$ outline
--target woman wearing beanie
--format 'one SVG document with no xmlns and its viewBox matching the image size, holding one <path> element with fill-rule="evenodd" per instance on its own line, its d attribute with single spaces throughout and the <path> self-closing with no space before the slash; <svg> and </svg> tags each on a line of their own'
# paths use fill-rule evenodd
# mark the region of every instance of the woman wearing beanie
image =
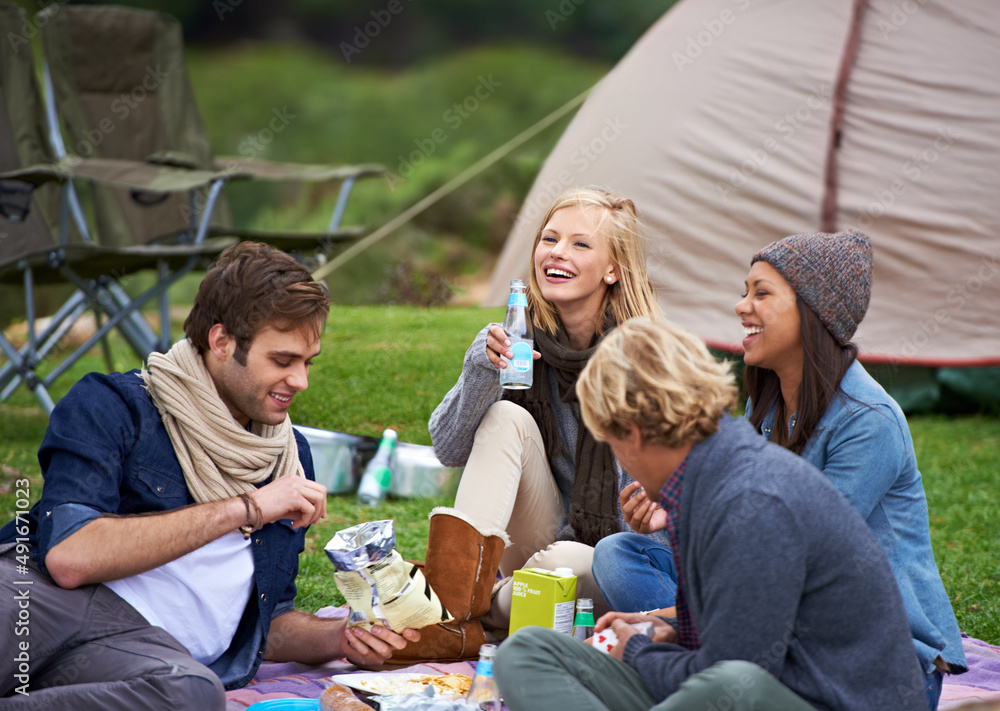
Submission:
<svg viewBox="0 0 1000 711">
<path fill-rule="evenodd" d="M 936 710 L 943 672 L 960 673 L 968 670 L 959 629 L 934 559 L 930 541 L 927 504 L 907 422 L 898 405 L 857 361 L 858 348 L 850 342 L 869 305 L 872 274 L 872 248 L 866 235 L 850 230 L 834 234 L 816 233 L 795 235 L 772 243 L 755 254 L 745 284 L 746 293 L 735 309 L 744 329 L 744 384 L 748 394 L 746 417 L 768 439 L 801 455 L 825 474 L 868 523 L 890 563 L 902 594 L 919 660 L 926 675 L 930 708 Z M 673 592 L 651 575 L 644 581 L 614 581 L 608 560 L 641 556 L 622 534 L 602 543 L 595 552 L 594 576 L 612 607 L 619 587 L 641 588 L 648 593 L 644 603 L 653 608 L 672 604 Z M 631 503 L 630 526 L 644 532 L 658 528 L 661 514 L 640 490 Z M 657 567 L 653 556 L 645 556 L 647 566 Z"/>
</svg>

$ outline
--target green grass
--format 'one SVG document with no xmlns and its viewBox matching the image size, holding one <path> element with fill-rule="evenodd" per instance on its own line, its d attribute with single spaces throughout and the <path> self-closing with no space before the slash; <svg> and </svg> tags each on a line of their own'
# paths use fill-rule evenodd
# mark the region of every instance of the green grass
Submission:
<svg viewBox="0 0 1000 711">
<path fill-rule="evenodd" d="M 375 436 L 386 426 L 397 428 L 403 441 L 429 444 L 426 422 L 431 412 L 460 373 L 463 353 L 480 327 L 503 316 L 501 310 L 470 308 L 352 307 L 335 306 L 331 315 L 321 355 L 311 375 L 310 390 L 296 401 L 291 418 L 299 424 Z M 916 416 L 909 418 L 928 498 L 932 539 L 938 564 L 961 628 L 970 635 L 1000 644 L 1000 561 L 995 553 L 1000 534 L 1000 497 L 995 474 L 1000 444 L 1000 420 L 983 416 Z M 424 557 L 430 509 L 452 503 L 443 499 L 391 500 L 374 509 L 359 509 L 350 495 L 328 500 L 328 518 L 308 532 L 306 553 L 300 558 L 299 607 L 310 610 L 343 602 L 332 581 L 332 567 L 322 550 L 336 531 L 366 520 L 385 518 L 395 519 L 399 548 L 404 558 Z M 0 407 L 0 465 L 0 522 L 10 518 L 15 508 L 15 478 L 29 478 L 32 500 L 39 498 L 42 482 L 34 455 L 47 423 L 29 394 L 22 392 Z M 104 368 L 96 354 L 77 366 L 55 389 L 57 397 L 87 370 Z M 119 346 L 114 351 L 116 367 L 132 367 L 135 359 Z"/>
<path fill-rule="evenodd" d="M 929 507 L 931 535 L 936 560 L 961 628 L 968 633 L 995 643 L 1000 642 L 1000 557 L 996 554 L 1000 537 L 1000 497 L 996 483 L 996 472 L 1000 442 L 1000 420 L 987 416 L 964 417 L 922 416 L 908 418 L 923 478 Z"/>
</svg>

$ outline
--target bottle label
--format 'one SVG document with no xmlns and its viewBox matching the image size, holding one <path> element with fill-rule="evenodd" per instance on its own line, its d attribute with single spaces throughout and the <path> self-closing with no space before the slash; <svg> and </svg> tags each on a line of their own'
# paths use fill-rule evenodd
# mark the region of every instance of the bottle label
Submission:
<svg viewBox="0 0 1000 711">
<path fill-rule="evenodd" d="M 492 660 L 486 660 L 480 659 L 477 664 L 475 671 L 475 676 L 493 677 L 492 666 Z"/>
<path fill-rule="evenodd" d="M 391 481 L 391 469 L 386 466 L 378 466 L 373 473 L 373 477 L 378 484 L 383 490 L 387 490 Z"/>
<path fill-rule="evenodd" d="M 528 307 L 526 293 L 522 293 L 512 292 L 509 297 L 508 304 L 508 308 L 513 307 Z"/>
<path fill-rule="evenodd" d="M 512 368 L 519 372 L 526 372 L 531 369 L 533 364 L 532 349 L 531 344 L 526 342 L 517 342 L 510 347 L 514 357 L 509 361 Z"/>
<path fill-rule="evenodd" d="M 594 626 L 595 624 L 594 616 L 592 612 L 581 612 L 577 611 L 574 622 L 574 626 Z"/>
</svg>

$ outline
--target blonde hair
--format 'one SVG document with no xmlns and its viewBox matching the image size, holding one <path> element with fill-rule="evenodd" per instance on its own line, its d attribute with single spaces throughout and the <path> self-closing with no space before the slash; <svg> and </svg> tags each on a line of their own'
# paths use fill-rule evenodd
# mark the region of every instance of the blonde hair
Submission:
<svg viewBox="0 0 1000 711">
<path fill-rule="evenodd" d="M 609 435 L 623 440 L 631 432 L 630 423 L 637 425 L 643 440 L 675 449 L 688 442 L 700 442 L 716 431 L 720 417 L 736 403 L 737 391 L 729 363 L 717 363 L 700 339 L 665 319 L 634 318 L 620 325 L 603 339 L 579 377 L 576 385 L 583 421 L 596 439 L 604 441 Z"/>
<path fill-rule="evenodd" d="M 616 324 L 635 316 L 657 316 L 662 315 L 647 273 L 644 240 L 633 201 L 596 187 L 575 187 L 567 190 L 557 198 L 538 226 L 529 257 L 528 303 L 532 308 L 534 326 L 556 334 L 558 322 L 555 306 L 543 297 L 535 274 L 534 255 L 545 227 L 555 212 L 568 207 L 598 208 L 606 211 L 598 227 L 608 239 L 611 257 L 619 279 L 608 287 L 601 308 L 596 316 L 595 333 L 602 335 L 602 322 L 605 312 L 610 308 Z"/>
</svg>

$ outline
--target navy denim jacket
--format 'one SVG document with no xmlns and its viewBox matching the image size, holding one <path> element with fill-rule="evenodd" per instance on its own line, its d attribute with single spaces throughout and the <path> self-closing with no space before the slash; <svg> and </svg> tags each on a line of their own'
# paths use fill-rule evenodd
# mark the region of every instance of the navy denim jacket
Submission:
<svg viewBox="0 0 1000 711">
<path fill-rule="evenodd" d="M 38 455 L 45 482 L 41 498 L 30 511 L 30 544 L 43 571 L 46 552 L 87 523 L 107 513 L 128 514 L 167 511 L 194 503 L 159 413 L 147 394 L 137 369 L 127 373 L 91 374 L 80 380 L 55 408 Z M 240 688 L 251 680 L 264 657 L 270 620 L 293 609 L 299 553 L 304 549 L 305 528 L 293 529 L 288 519 L 269 524 L 252 535 L 256 584 L 228 651 L 209 666 L 220 678 L 227 689 Z M 303 436 L 295 431 L 299 457 L 308 478 L 315 479 L 310 449 Z M 0 531 L 0 543 L 15 540 L 13 521 Z"/>
<path fill-rule="evenodd" d="M 856 360 L 846 372 L 837 391 L 802 453 L 802 457 L 821 470 L 861 515 L 875 535 L 893 570 L 902 595 L 919 660 L 925 673 L 933 672 L 935 659 L 940 655 L 956 674 L 967 671 L 967 664 L 956 619 L 936 565 L 930 539 L 927 502 L 907 421 L 899 406 Z M 771 412 L 764 419 L 762 431 L 769 439 L 775 413 Z M 746 416 L 753 410 L 748 401 Z"/>
</svg>

